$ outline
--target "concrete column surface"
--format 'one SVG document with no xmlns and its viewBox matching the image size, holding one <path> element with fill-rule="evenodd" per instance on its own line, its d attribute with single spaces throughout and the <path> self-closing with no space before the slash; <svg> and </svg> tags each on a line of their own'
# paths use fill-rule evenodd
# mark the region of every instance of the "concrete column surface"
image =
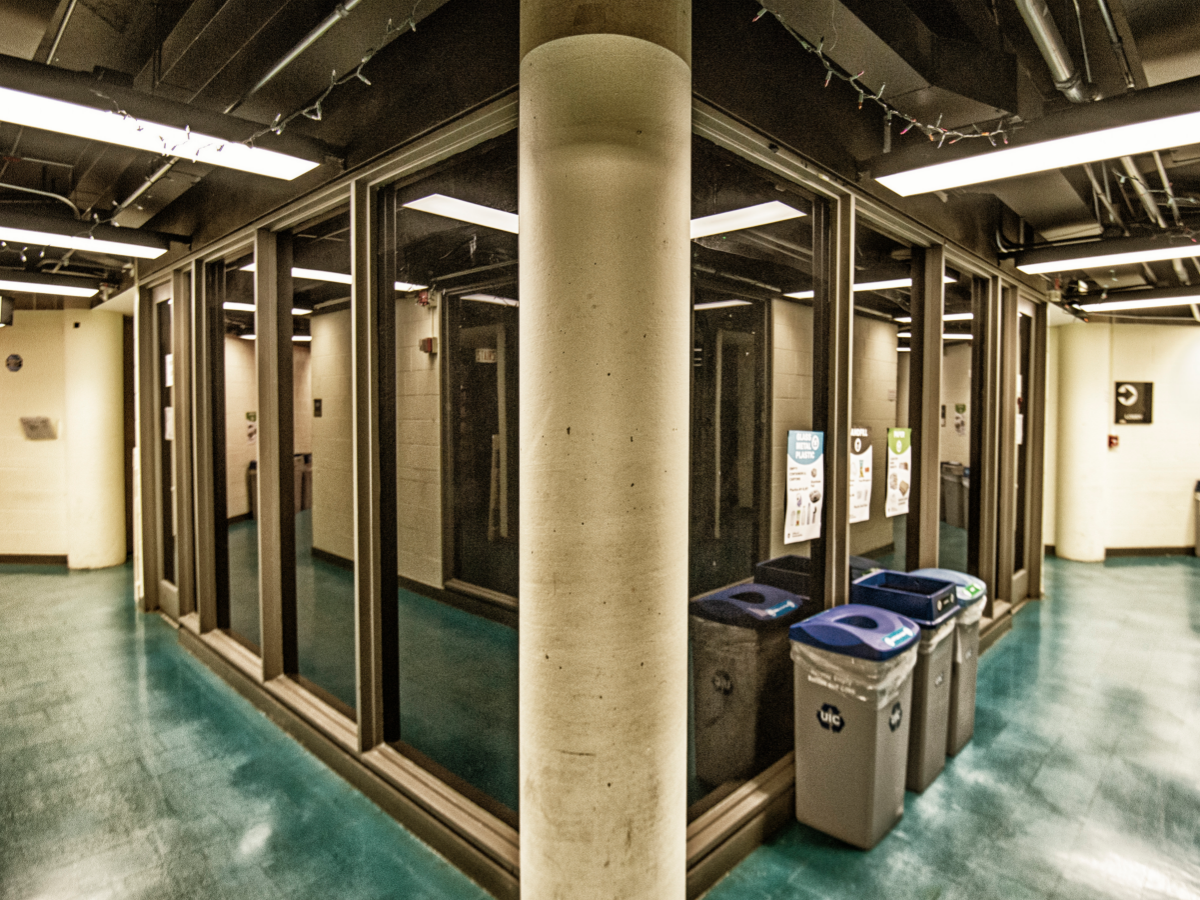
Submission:
<svg viewBox="0 0 1200 900">
<path fill-rule="evenodd" d="M 68 529 L 68 565 L 72 568 L 98 568 L 122 564 L 126 560 L 124 435 L 123 324 L 120 313 L 78 310 L 64 311 L 66 458 Z"/>
<path fill-rule="evenodd" d="M 679 900 L 685 897 L 690 265 L 690 68 L 678 52 L 629 34 L 573 34 L 534 46 L 522 60 L 520 112 L 520 755 L 521 895 L 528 900 Z M 690 13 L 687 4 L 646 4 L 647 9 Z"/>
<path fill-rule="evenodd" d="M 1107 438 L 1112 412 L 1112 389 L 1110 367 L 1111 325 L 1076 323 L 1059 327 L 1059 402 L 1056 553 L 1063 558 L 1080 561 L 1104 561 L 1108 525 L 1106 496 L 1108 455 Z"/>
</svg>

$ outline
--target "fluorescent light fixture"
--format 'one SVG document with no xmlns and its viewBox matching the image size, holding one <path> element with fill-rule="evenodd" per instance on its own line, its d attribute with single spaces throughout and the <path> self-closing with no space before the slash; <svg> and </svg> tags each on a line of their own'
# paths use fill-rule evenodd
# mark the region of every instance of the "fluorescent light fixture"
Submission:
<svg viewBox="0 0 1200 900">
<path fill-rule="evenodd" d="M 47 246 L 133 258 L 155 259 L 167 252 L 168 242 L 132 229 L 122 229 L 69 221 L 58 222 L 51 219 L 34 219 L 5 213 L 0 224 L 0 241 L 31 247 Z"/>
<path fill-rule="evenodd" d="M 942 316 L 942 321 L 968 321 L 973 319 L 973 313 L 949 313 Z M 907 324 L 912 322 L 912 316 L 900 316 L 893 319 L 897 323 Z"/>
<path fill-rule="evenodd" d="M 223 309 L 231 311 L 256 312 L 255 304 L 231 301 L 225 301 L 223 304 Z M 295 316 L 309 315 L 312 311 L 311 309 L 297 308 L 292 308 L 291 313 Z"/>
<path fill-rule="evenodd" d="M 942 336 L 943 341 L 952 340 L 970 340 L 974 337 L 970 334 L 950 333 L 943 333 Z M 912 336 L 911 332 L 906 331 L 897 333 L 897 338 L 911 338 Z"/>
<path fill-rule="evenodd" d="M 474 294 L 463 295 L 461 299 L 513 307 L 519 306 L 519 300 L 483 293 L 472 293 Z"/>
<path fill-rule="evenodd" d="M 1190 112 L 1149 121 L 1128 124 L 1016 146 L 1011 146 L 892 174 L 876 177 L 878 182 L 901 196 L 907 196 L 1014 177 L 1032 173 L 1192 144 L 1200 142 L 1200 112 Z"/>
<path fill-rule="evenodd" d="M 804 216 L 805 213 L 779 201 L 771 201 L 753 206 L 693 219 L 691 223 L 691 238 L 693 239 L 740 230 L 792 219 Z"/>
<path fill-rule="evenodd" d="M 0 108 L 5 122 L 23 126 L 196 161 L 285 180 L 291 180 L 315 168 L 319 163 L 185 129 L 137 119 L 129 115 L 68 102 L 0 86 Z"/>
<path fill-rule="evenodd" d="M 429 289 L 427 285 L 410 283 L 401 281 L 396 281 L 394 284 L 394 290 L 402 292 L 412 292 L 425 290 Z"/>
<path fill-rule="evenodd" d="M 404 207 L 515 234 L 519 232 L 519 218 L 517 214 L 504 211 L 439 194 L 433 194 L 426 197 L 404 204 Z"/>
<path fill-rule="evenodd" d="M 1184 306 L 1200 302 L 1200 286 L 1187 286 L 1178 288 L 1154 289 L 1126 292 L 1122 294 L 1110 295 L 1110 299 L 1078 305 L 1084 312 L 1103 313 Z"/>
<path fill-rule="evenodd" d="M 292 342 L 311 342 L 313 338 L 312 339 L 312 335 L 292 335 Z"/>
<path fill-rule="evenodd" d="M 295 279 L 312 280 L 349 285 L 353 282 L 350 274 L 341 273 L 297 267 L 292 267 L 291 276 Z M 256 272 L 256 265 L 252 262 L 240 268 L 240 271 L 251 272 Z"/>
<path fill-rule="evenodd" d="M 99 291 L 98 285 L 86 279 L 57 275 L 45 275 L 38 273 L 28 273 L 21 271 L 0 271 L 0 290 L 40 294 L 89 298 L 95 296 Z"/>
<path fill-rule="evenodd" d="M 751 301 L 730 298 L 725 300 L 698 303 L 694 304 L 694 309 L 699 311 L 725 308 L 752 305 Z"/>
<path fill-rule="evenodd" d="M 856 283 L 853 288 L 854 292 L 877 291 L 891 289 L 912 288 L 912 279 L 909 277 L 865 283 Z M 786 293 L 785 297 L 800 299 L 812 299 L 815 295 L 813 290 Z M 943 284 L 950 284 L 957 283 L 957 279 L 947 276 L 943 276 Z"/>
<path fill-rule="evenodd" d="M 909 347 L 897 347 L 897 352 L 911 352 L 911 348 Z"/>
<path fill-rule="evenodd" d="M 1185 239 L 1132 238 L 1092 242 L 1054 247 L 1036 248 L 1016 255 L 1016 267 L 1027 274 L 1038 274 L 1123 265 L 1200 256 L 1200 243 Z"/>
<path fill-rule="evenodd" d="M 256 340 L 256 334 L 244 334 L 239 336 L 245 340 Z"/>
</svg>

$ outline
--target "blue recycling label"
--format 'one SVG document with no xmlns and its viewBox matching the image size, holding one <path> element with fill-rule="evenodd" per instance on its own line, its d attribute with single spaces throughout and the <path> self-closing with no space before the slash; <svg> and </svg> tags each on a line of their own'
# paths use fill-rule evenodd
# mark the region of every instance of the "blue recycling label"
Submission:
<svg viewBox="0 0 1200 900">
<path fill-rule="evenodd" d="M 884 637 L 884 642 L 890 647 L 895 647 L 902 643 L 913 636 L 913 632 L 905 626 L 903 626 Z"/>
</svg>

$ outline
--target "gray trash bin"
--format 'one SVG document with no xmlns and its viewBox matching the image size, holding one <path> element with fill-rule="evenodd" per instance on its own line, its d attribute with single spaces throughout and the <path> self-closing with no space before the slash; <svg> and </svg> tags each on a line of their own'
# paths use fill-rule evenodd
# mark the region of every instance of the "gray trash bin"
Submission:
<svg viewBox="0 0 1200 900">
<path fill-rule="evenodd" d="M 961 528 L 966 526 L 963 497 L 963 478 L 964 468 L 962 464 L 943 462 L 941 466 L 942 518 L 948 525 Z"/>
<path fill-rule="evenodd" d="M 918 793 L 927 788 L 945 767 L 956 617 L 962 612 L 956 601 L 954 585 L 947 582 L 886 570 L 868 576 L 851 585 L 851 602 L 884 608 L 908 617 L 921 627 L 921 636 L 917 662 L 913 673 L 912 726 L 910 733 L 906 787 Z"/>
<path fill-rule="evenodd" d="M 692 660 L 696 776 L 712 787 L 752 777 L 785 754 L 792 745 L 792 676 L 788 645 L 788 626 L 820 610 L 814 601 L 774 587 L 751 584 L 722 589 L 690 603 L 689 626 Z"/>
<path fill-rule="evenodd" d="M 870 849 L 900 820 L 904 810 L 904 787 L 911 716 L 912 671 L 916 662 L 919 627 L 906 618 L 886 610 L 850 604 L 823 612 L 790 627 L 791 653 L 794 664 L 796 800 L 796 817 L 800 822 L 860 848 Z"/>
<path fill-rule="evenodd" d="M 974 729 L 977 674 L 981 618 L 986 604 L 986 583 L 974 576 L 948 569 L 930 568 L 913 571 L 909 574 L 949 582 L 955 584 L 957 603 L 963 609 L 957 618 L 957 627 L 955 631 L 946 754 L 954 757 L 970 740 Z"/>
</svg>

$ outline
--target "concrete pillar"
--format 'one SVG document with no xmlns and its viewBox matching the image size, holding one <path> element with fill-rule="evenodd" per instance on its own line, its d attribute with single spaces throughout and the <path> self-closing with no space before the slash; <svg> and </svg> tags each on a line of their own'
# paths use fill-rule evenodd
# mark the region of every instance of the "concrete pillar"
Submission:
<svg viewBox="0 0 1200 900">
<path fill-rule="evenodd" d="M 124 459 L 123 322 L 120 313 L 79 310 L 64 311 L 65 391 L 68 565 L 72 568 L 97 568 L 123 564 L 126 558 L 125 523 L 125 470 Z"/>
<path fill-rule="evenodd" d="M 689 412 L 690 4 L 687 0 L 615 0 L 605 3 L 523 0 L 520 111 L 520 788 L 522 896 L 531 900 L 681 900 L 685 897 L 688 483 Z"/>
<path fill-rule="evenodd" d="M 1108 457 L 1107 440 L 1112 413 L 1113 393 L 1110 365 L 1111 325 L 1074 323 L 1059 328 L 1058 422 L 1056 554 L 1061 557 L 1081 561 L 1104 561 L 1107 531 L 1106 481 Z"/>
</svg>

